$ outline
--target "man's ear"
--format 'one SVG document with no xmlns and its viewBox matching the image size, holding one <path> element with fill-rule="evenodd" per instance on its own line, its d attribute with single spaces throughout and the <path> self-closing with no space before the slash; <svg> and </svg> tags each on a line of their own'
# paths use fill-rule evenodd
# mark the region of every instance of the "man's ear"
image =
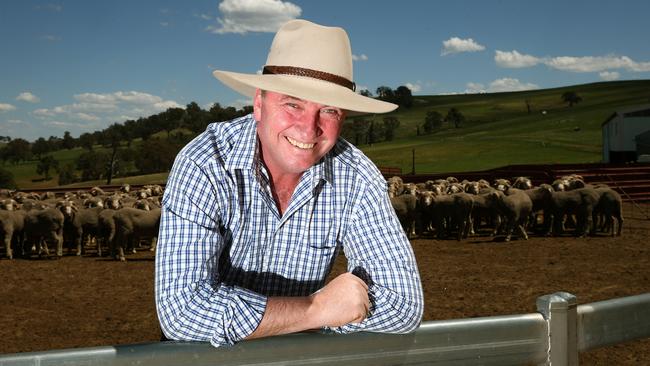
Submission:
<svg viewBox="0 0 650 366">
<path fill-rule="evenodd" d="M 256 121 L 260 121 L 262 116 L 262 103 L 263 99 L 262 90 L 260 89 L 256 89 L 255 95 L 253 101 L 253 111 L 254 117 Z"/>
</svg>

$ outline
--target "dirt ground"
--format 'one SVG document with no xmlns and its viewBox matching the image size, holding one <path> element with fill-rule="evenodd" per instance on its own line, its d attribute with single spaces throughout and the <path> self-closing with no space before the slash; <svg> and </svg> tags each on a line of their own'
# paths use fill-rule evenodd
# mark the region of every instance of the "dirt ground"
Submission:
<svg viewBox="0 0 650 366">
<path fill-rule="evenodd" d="M 534 312 L 536 297 L 560 291 L 576 294 L 579 304 L 650 292 L 650 247 L 648 243 L 650 206 L 635 208 L 625 205 L 626 219 L 622 237 L 595 236 L 581 239 L 568 236 L 559 238 L 531 237 L 529 241 L 515 240 L 507 243 L 487 236 L 474 237 L 464 241 L 421 239 L 412 240 L 422 278 L 426 302 L 424 320 L 434 320 L 528 313 Z M 60 259 L 0 260 L 0 353 L 10 353 L 106 345 L 129 344 L 157 341 L 160 335 L 153 299 L 154 255 L 144 249 L 124 263 L 96 257 L 92 251 L 82 257 L 67 255 Z M 580 365 L 650 365 L 650 337 L 646 339 L 594 350 L 580 355 Z M 344 271 L 344 260 L 339 260 L 333 273 Z"/>
</svg>

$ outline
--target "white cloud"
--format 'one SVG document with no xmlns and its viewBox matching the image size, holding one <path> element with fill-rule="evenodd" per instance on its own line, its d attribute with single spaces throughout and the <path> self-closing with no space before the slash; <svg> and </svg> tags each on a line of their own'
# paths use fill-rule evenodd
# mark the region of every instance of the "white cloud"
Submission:
<svg viewBox="0 0 650 366">
<path fill-rule="evenodd" d="M 63 9 L 62 5 L 50 3 L 50 4 L 43 5 L 39 5 L 35 6 L 35 9 L 40 10 L 48 10 L 56 12 L 61 12 Z"/>
<path fill-rule="evenodd" d="M 204 20 L 213 20 L 213 17 L 211 15 L 205 14 L 195 14 L 195 17 L 197 17 Z"/>
<path fill-rule="evenodd" d="M 487 92 L 484 85 L 480 83 L 469 82 L 466 84 L 466 88 L 465 93 L 472 94 L 483 93 Z"/>
<path fill-rule="evenodd" d="M 217 18 L 218 26 L 215 25 L 207 27 L 208 31 L 219 34 L 232 33 L 245 34 L 249 32 L 276 32 L 282 24 L 290 20 L 298 18 L 303 10 L 298 6 L 292 3 L 278 0 L 223 0 L 219 5 L 219 10 L 222 16 Z"/>
<path fill-rule="evenodd" d="M 626 56 L 606 55 L 608 56 L 584 56 L 580 57 L 570 56 L 544 57 L 542 58 L 531 55 L 522 54 L 514 50 L 509 52 L 497 50 L 494 58 L 497 65 L 506 68 L 521 68 L 534 66 L 538 64 L 543 64 L 553 69 L 565 71 L 582 73 L 595 72 L 606 72 L 613 69 L 622 69 L 633 72 L 646 72 L 650 71 L 650 62 L 637 62 Z M 604 74 L 608 77 L 613 77 L 613 74 Z"/>
<path fill-rule="evenodd" d="M 487 90 L 489 92 L 496 92 L 519 91 L 530 90 L 539 88 L 539 86 L 535 84 L 531 83 L 527 83 L 521 82 L 515 78 L 501 78 L 491 82 Z"/>
<path fill-rule="evenodd" d="M 252 104 L 252 100 L 250 99 L 238 99 L 228 104 L 229 107 L 233 107 L 237 109 L 241 109 L 246 106 L 251 106 Z"/>
<path fill-rule="evenodd" d="M 5 112 L 12 111 L 16 109 L 16 107 L 10 104 L 4 103 L 0 103 L 0 112 Z"/>
<path fill-rule="evenodd" d="M 39 98 L 30 92 L 21 92 L 16 98 L 16 100 L 21 101 L 23 101 L 31 103 L 36 103 L 40 102 L 40 98 Z"/>
<path fill-rule="evenodd" d="M 353 54 L 352 57 L 353 61 L 367 61 L 368 59 L 367 55 L 363 54 L 359 55 L 358 56 Z"/>
<path fill-rule="evenodd" d="M 618 80 L 620 77 L 620 73 L 618 72 L 602 71 L 604 72 L 600 72 L 599 75 L 602 80 L 609 81 Z"/>
<path fill-rule="evenodd" d="M 164 22 L 160 22 L 160 25 L 163 27 L 168 27 L 170 23 L 168 22 L 162 21 Z"/>
<path fill-rule="evenodd" d="M 60 36 L 52 35 L 45 35 L 41 37 L 44 40 L 52 42 L 60 41 L 61 39 L 61 37 Z"/>
<path fill-rule="evenodd" d="M 7 123 L 15 125 L 27 124 L 27 122 L 17 119 L 10 119 L 6 121 Z"/>
<path fill-rule="evenodd" d="M 650 62 L 637 62 L 626 56 L 621 56 L 610 55 L 606 56 L 588 56 L 580 57 L 566 56 L 554 57 L 544 61 L 549 67 L 565 71 L 578 72 L 599 72 L 614 69 L 623 69 L 635 72 L 645 72 L 650 71 Z"/>
<path fill-rule="evenodd" d="M 453 37 L 443 42 L 443 49 L 441 55 L 445 56 L 445 55 L 457 53 L 468 52 L 472 52 L 483 51 L 486 47 L 475 42 L 472 38 L 462 39 L 457 37 Z"/>
<path fill-rule="evenodd" d="M 140 117 L 146 117 L 160 112 L 170 108 L 183 107 L 173 100 L 165 100 L 159 96 L 137 91 L 118 91 L 113 93 L 81 93 L 73 96 L 74 103 L 48 108 L 41 108 L 33 111 L 32 115 L 43 121 L 47 125 L 52 127 L 71 128 L 71 132 L 80 133 L 104 128 L 115 122 L 121 123 L 129 119 L 134 119 Z M 137 116 L 135 117 L 124 117 L 126 116 Z"/>
<path fill-rule="evenodd" d="M 496 50 L 494 59 L 497 65 L 501 67 L 508 68 L 517 68 L 530 67 L 536 65 L 542 61 L 534 56 L 520 53 L 515 50 L 509 52 L 505 51 Z"/>
<path fill-rule="evenodd" d="M 422 90 L 422 86 L 418 83 L 405 83 L 404 85 L 411 90 L 412 93 L 416 93 L 421 91 Z"/>
</svg>

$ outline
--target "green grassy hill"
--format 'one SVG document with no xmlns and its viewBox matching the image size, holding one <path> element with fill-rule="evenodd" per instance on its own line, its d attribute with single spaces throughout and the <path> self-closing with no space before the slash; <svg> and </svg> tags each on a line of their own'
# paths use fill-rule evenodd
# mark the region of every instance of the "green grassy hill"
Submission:
<svg viewBox="0 0 650 366">
<path fill-rule="evenodd" d="M 433 96 L 416 96 L 416 102 L 413 108 L 390 113 L 400 119 L 401 124 L 394 141 L 360 147 L 377 165 L 400 167 L 404 173 L 412 170 L 412 151 L 415 150 L 415 173 L 455 172 L 487 169 L 512 164 L 597 162 L 601 160 L 601 124 L 615 111 L 623 107 L 650 103 L 650 80 L 595 83 L 559 88 L 507 93 Z M 429 135 L 417 136 L 417 127 L 422 125 L 427 112 L 434 109 L 444 116 L 451 107 L 457 108 L 467 118 L 461 129 L 444 125 L 440 131 Z M 583 98 L 582 102 L 570 108 L 560 97 L 565 91 L 574 91 Z M 527 113 L 526 100 L 530 103 L 533 112 Z M 383 116 L 374 116 L 375 121 L 381 123 Z"/>
<path fill-rule="evenodd" d="M 405 174 L 412 171 L 412 153 L 415 149 L 415 173 L 457 172 L 488 169 L 511 164 L 560 163 L 597 162 L 601 160 L 601 124 L 615 111 L 624 107 L 650 103 L 650 80 L 635 80 L 596 83 L 559 88 L 505 93 L 432 96 L 414 96 L 414 107 L 407 109 L 401 108 L 389 114 L 401 120 L 394 141 L 359 146 L 378 166 L 400 167 Z M 436 110 L 444 116 L 451 107 L 458 109 L 467 119 L 461 128 L 444 125 L 442 129 L 430 135 L 417 135 L 418 125 L 423 132 L 422 124 L 428 111 Z M 17 184 L 22 189 L 50 187 L 56 185 L 56 178 L 48 181 L 40 181 L 36 171 L 36 161 L 15 165 L 7 163 L 4 167 L 13 173 Z M 59 151 L 52 154 L 61 164 L 74 160 L 83 150 L 78 149 Z M 565 91 L 574 91 L 584 100 L 570 108 L 560 98 Z M 129 183 L 160 183 L 167 175 L 158 175 L 128 178 Z M 381 124 L 385 115 L 367 116 Z M 104 182 L 85 182 L 77 185 L 86 186 Z M 126 179 L 115 178 L 113 183 L 120 184 Z M 533 110 L 528 114 L 526 100 Z"/>
</svg>

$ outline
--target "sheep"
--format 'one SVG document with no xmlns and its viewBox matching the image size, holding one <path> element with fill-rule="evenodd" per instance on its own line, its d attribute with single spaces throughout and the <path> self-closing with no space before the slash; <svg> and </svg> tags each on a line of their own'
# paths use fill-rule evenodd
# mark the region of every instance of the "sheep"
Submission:
<svg viewBox="0 0 650 366">
<path fill-rule="evenodd" d="M 472 195 L 473 202 L 472 215 L 472 225 L 470 229 L 470 234 L 476 234 L 480 228 L 482 222 L 485 222 L 490 228 L 490 235 L 496 235 L 499 227 L 501 226 L 501 217 L 496 209 L 490 205 L 487 199 L 487 195 L 497 190 L 491 187 L 488 192 L 479 193 Z"/>
<path fill-rule="evenodd" d="M 398 218 L 408 237 L 410 238 L 416 235 L 417 206 L 417 199 L 415 195 L 409 194 L 403 194 L 398 196 L 391 196 L 390 200 Z"/>
<path fill-rule="evenodd" d="M 526 232 L 526 227 L 530 214 L 532 211 L 533 204 L 529 196 L 521 190 L 512 191 L 510 196 L 499 190 L 487 194 L 487 200 L 506 218 L 505 241 L 510 241 L 515 227 L 519 230 L 521 237 L 527 240 L 528 236 Z"/>
<path fill-rule="evenodd" d="M 5 252 L 8 259 L 13 259 L 14 252 L 14 248 L 19 250 L 20 255 L 23 255 L 23 240 L 24 230 L 25 212 L 20 210 L 14 211 L 0 210 L 0 242 L 4 243 L 5 247 Z"/>
<path fill-rule="evenodd" d="M 127 193 L 128 194 L 131 190 L 131 188 L 130 184 L 126 183 L 123 183 L 119 190 L 123 193 Z"/>
<path fill-rule="evenodd" d="M 520 176 L 520 177 L 515 178 L 514 183 L 513 181 L 512 187 L 515 188 L 521 189 L 523 190 L 532 189 L 533 187 L 531 180 L 527 177 Z"/>
<path fill-rule="evenodd" d="M 144 188 L 150 191 L 149 196 L 162 196 L 163 194 L 163 187 L 157 184 L 153 184 L 155 185 L 145 185 Z"/>
<path fill-rule="evenodd" d="M 103 199 L 103 207 L 109 209 L 116 210 L 122 207 L 123 207 L 122 199 L 121 195 L 118 194 L 114 194 Z"/>
<path fill-rule="evenodd" d="M 37 209 L 33 209 L 25 213 L 24 229 L 26 242 L 39 245 L 39 257 L 43 251 L 48 256 L 49 252 L 47 245 L 48 240 L 56 242 L 56 255 L 60 258 L 63 254 L 63 238 L 64 216 L 57 208 L 46 208 L 41 210 Z"/>
<path fill-rule="evenodd" d="M 0 199 L 0 209 L 2 210 L 13 211 L 17 209 L 18 209 L 18 204 L 14 199 L 10 198 Z"/>
<path fill-rule="evenodd" d="M 563 219 L 565 215 L 576 214 L 578 220 L 576 227 L 576 235 L 581 236 L 585 236 L 589 232 L 593 232 L 593 220 L 592 215 L 594 210 L 600 199 L 600 194 L 594 188 L 582 188 L 573 190 L 556 192 L 552 192 L 550 199 L 549 206 L 553 222 L 553 235 L 557 236 L 563 234 Z"/>
<path fill-rule="evenodd" d="M 542 230 L 545 230 L 548 226 L 550 222 L 549 218 L 550 214 L 549 209 L 550 196 L 554 189 L 548 184 L 542 184 L 538 187 L 522 191 L 527 194 L 531 200 L 533 204 L 529 222 L 534 228 L 537 223 L 537 215 L 542 210 L 544 221 L 542 224 Z M 506 194 L 512 194 L 509 190 Z"/>
<path fill-rule="evenodd" d="M 622 200 L 620 194 L 608 187 L 600 187 L 595 189 L 600 195 L 599 201 L 594 209 L 593 217 L 595 223 L 597 220 L 596 216 L 602 216 L 602 229 L 606 232 L 611 231 L 611 236 L 620 236 L 623 224 L 622 207 Z M 614 226 L 613 218 L 615 218 L 617 222 L 617 227 Z"/>
<path fill-rule="evenodd" d="M 457 229 L 457 240 L 467 237 L 469 234 L 471 226 L 471 215 L 473 207 L 473 199 L 471 195 L 463 192 L 450 195 L 441 195 L 434 198 L 431 211 L 435 225 L 437 238 L 441 239 L 445 237 L 447 232 L 452 229 Z"/>
<path fill-rule="evenodd" d="M 99 187 L 97 186 L 93 187 L 92 187 L 89 192 L 92 196 L 102 196 L 106 195 L 105 191 Z"/>
<path fill-rule="evenodd" d="M 403 190 L 403 179 L 398 176 L 394 176 L 392 177 L 387 179 L 387 183 L 388 193 L 391 197 L 397 196 L 401 194 Z"/>
<path fill-rule="evenodd" d="M 97 207 L 78 209 L 76 207 L 65 202 L 62 202 L 59 206 L 60 210 L 64 213 L 65 220 L 64 229 L 65 238 L 71 240 L 76 249 L 76 255 L 78 256 L 82 255 L 84 250 L 83 246 L 83 242 L 86 237 L 90 240 L 94 237 L 96 238 L 99 227 L 99 215 L 103 208 L 104 207 Z M 101 253 L 100 245 L 98 242 L 98 253 Z"/>
<path fill-rule="evenodd" d="M 511 182 L 507 179 L 499 178 L 501 179 L 496 179 L 493 183 L 492 187 L 497 188 L 495 189 L 502 191 L 506 191 L 510 186 L 511 188 Z"/>
<path fill-rule="evenodd" d="M 161 209 L 157 208 L 147 211 L 131 208 L 122 208 L 113 215 L 116 230 L 114 239 L 111 243 L 111 252 L 113 257 L 121 261 L 125 261 L 124 250 L 125 246 L 133 247 L 133 243 L 145 237 L 152 237 L 152 251 L 155 247 L 154 239 L 157 238 L 160 221 Z M 118 246 L 118 254 L 115 253 L 116 245 Z"/>
<path fill-rule="evenodd" d="M 94 196 L 88 198 L 83 201 L 83 207 L 87 208 L 98 207 L 103 207 L 104 205 L 104 200 L 102 197 L 98 196 Z"/>
</svg>

